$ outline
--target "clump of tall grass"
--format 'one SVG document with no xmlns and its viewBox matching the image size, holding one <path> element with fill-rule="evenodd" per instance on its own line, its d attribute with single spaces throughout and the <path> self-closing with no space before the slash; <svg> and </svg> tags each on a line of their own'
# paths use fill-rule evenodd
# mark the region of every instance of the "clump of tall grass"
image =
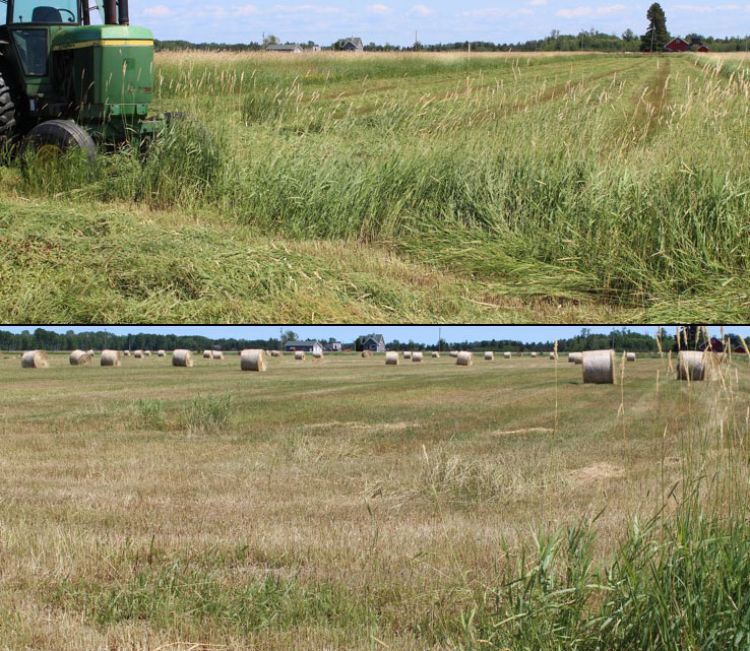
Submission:
<svg viewBox="0 0 750 651">
<path fill-rule="evenodd" d="M 167 427 L 167 421 L 164 401 L 156 399 L 139 399 L 130 404 L 131 421 L 136 429 L 163 430 Z"/>
<path fill-rule="evenodd" d="M 231 395 L 227 394 L 219 396 L 210 396 L 194 398 L 186 403 L 182 408 L 179 419 L 180 427 L 183 431 L 189 434 L 211 434 L 223 432 L 229 427 L 233 413 Z"/>
</svg>

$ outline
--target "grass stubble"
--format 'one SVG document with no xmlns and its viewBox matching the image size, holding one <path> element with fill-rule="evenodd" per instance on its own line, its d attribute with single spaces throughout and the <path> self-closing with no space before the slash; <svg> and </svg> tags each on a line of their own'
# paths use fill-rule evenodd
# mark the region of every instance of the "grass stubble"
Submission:
<svg viewBox="0 0 750 651">
<path fill-rule="evenodd" d="M 267 375 L 241 374 L 235 356 L 219 362 L 199 360 L 195 369 L 172 369 L 167 359 L 125 360 L 124 369 L 70 368 L 62 355 L 45 371 L 21 371 L 16 357 L 0 359 L 3 386 L 0 446 L 0 648 L 113 649 L 504 649 L 745 649 L 748 631 L 747 505 L 748 365 L 742 357 L 731 361 L 719 383 L 677 383 L 668 372 L 668 359 L 642 359 L 621 371 L 625 384 L 614 387 L 582 386 L 579 367 L 542 359 L 496 360 L 461 369 L 448 358 L 386 369 L 381 358 L 332 356 L 317 364 L 275 358 Z"/>
</svg>

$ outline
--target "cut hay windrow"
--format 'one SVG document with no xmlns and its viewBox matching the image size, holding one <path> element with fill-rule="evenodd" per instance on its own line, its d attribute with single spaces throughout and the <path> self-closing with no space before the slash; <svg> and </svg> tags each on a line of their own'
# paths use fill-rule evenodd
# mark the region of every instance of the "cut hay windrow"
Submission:
<svg viewBox="0 0 750 651">
<path fill-rule="evenodd" d="M 92 360 L 92 355 L 88 352 L 81 350 L 75 350 L 70 353 L 69 358 L 69 364 L 72 366 L 78 366 L 85 365 L 89 364 Z"/>
<path fill-rule="evenodd" d="M 585 384 L 616 384 L 615 361 L 615 350 L 598 350 L 596 351 L 587 351 L 583 353 L 583 380 Z"/>
<path fill-rule="evenodd" d="M 121 355 L 120 351 L 106 349 L 102 351 L 100 362 L 101 367 L 121 367 Z"/>
<path fill-rule="evenodd" d="M 172 366 L 179 367 L 193 367 L 194 363 L 191 351 L 186 349 L 177 349 L 173 351 L 172 360 Z"/>
<path fill-rule="evenodd" d="M 48 368 L 49 365 L 48 356 L 46 352 L 42 350 L 32 350 L 24 353 L 21 358 L 21 364 L 22 368 Z"/>
<path fill-rule="evenodd" d="M 400 357 L 398 352 L 392 351 L 386 353 L 385 360 L 385 365 L 399 365 L 400 361 Z"/>
<path fill-rule="evenodd" d="M 473 353 L 467 351 L 463 351 L 458 354 L 456 364 L 459 366 L 473 366 Z"/>
</svg>

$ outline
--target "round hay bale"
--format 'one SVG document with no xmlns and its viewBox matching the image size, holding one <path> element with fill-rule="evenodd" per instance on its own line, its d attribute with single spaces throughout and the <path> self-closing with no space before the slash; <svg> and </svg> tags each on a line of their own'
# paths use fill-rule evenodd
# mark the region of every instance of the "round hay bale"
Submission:
<svg viewBox="0 0 750 651">
<path fill-rule="evenodd" d="M 722 355 L 708 351 L 680 351 L 678 359 L 677 379 L 681 381 L 716 381 L 719 377 L 719 367 L 723 359 Z"/>
<path fill-rule="evenodd" d="M 394 351 L 390 352 L 387 352 L 385 358 L 385 365 L 399 365 L 400 361 L 399 353 Z"/>
<path fill-rule="evenodd" d="M 267 369 L 267 365 L 264 351 L 257 349 L 247 349 L 240 352 L 241 369 L 242 371 L 265 372 Z"/>
<path fill-rule="evenodd" d="M 87 352 L 88 355 L 93 358 L 95 355 L 96 354 L 94 350 L 93 349 L 89 349 Z"/>
<path fill-rule="evenodd" d="M 403 356 L 404 360 L 411 359 L 412 355 L 412 352 L 410 351 L 404 351 Z"/>
<path fill-rule="evenodd" d="M 152 355 L 152 351 L 150 350 L 145 350 L 144 352 L 144 356 L 149 357 Z"/>
<path fill-rule="evenodd" d="M 223 360 L 224 356 L 222 351 L 212 351 L 212 359 L 217 360 Z"/>
<path fill-rule="evenodd" d="M 85 365 L 91 362 L 92 358 L 92 355 L 85 351 L 81 350 L 74 350 L 69 357 L 69 361 L 70 365 L 75 366 Z"/>
<path fill-rule="evenodd" d="M 22 368 L 46 368 L 49 366 L 47 353 L 41 349 L 24 352 L 21 358 L 21 364 Z"/>
<path fill-rule="evenodd" d="M 431 356 L 432 356 L 433 359 L 439 359 L 440 357 L 440 353 L 438 352 L 432 352 Z"/>
<path fill-rule="evenodd" d="M 100 362 L 101 367 L 121 367 L 121 355 L 119 351 L 113 350 L 103 350 L 101 355 Z"/>
<path fill-rule="evenodd" d="M 164 350 L 161 350 L 157 351 L 157 356 L 161 358 L 167 357 L 166 356 L 166 351 Z"/>
<path fill-rule="evenodd" d="M 130 356 L 130 352 L 129 350 L 125 350 L 124 349 L 123 354 L 125 357 L 129 357 Z"/>
<path fill-rule="evenodd" d="M 627 362 L 636 362 L 637 357 L 635 353 L 631 352 L 626 354 L 626 358 Z"/>
<path fill-rule="evenodd" d="M 193 367 L 194 363 L 191 351 L 186 349 L 177 349 L 173 351 L 172 361 L 172 365 L 176 367 Z"/>
<path fill-rule="evenodd" d="M 142 359 L 144 356 L 144 352 L 141 350 L 137 350 L 133 352 L 133 357 L 137 359 Z"/>
<path fill-rule="evenodd" d="M 362 351 L 361 354 L 361 358 L 368 358 L 372 357 L 372 352 L 370 351 Z"/>
<path fill-rule="evenodd" d="M 495 357 L 494 352 L 490 351 L 486 351 L 484 354 L 484 360 L 487 361 L 494 361 Z"/>
<path fill-rule="evenodd" d="M 282 354 L 281 352 L 277 350 L 274 350 L 270 352 L 271 357 L 277 358 L 282 356 Z"/>
<path fill-rule="evenodd" d="M 536 352 L 532 352 L 530 356 L 532 357 L 530 358 L 536 358 L 538 357 L 538 353 Z"/>
<path fill-rule="evenodd" d="M 582 360 L 583 370 L 583 380 L 585 384 L 616 384 L 615 365 L 615 350 L 584 351 Z"/>
<path fill-rule="evenodd" d="M 203 353 L 203 358 L 206 359 L 211 359 L 212 357 L 212 351 L 208 350 L 204 350 Z"/>
<path fill-rule="evenodd" d="M 583 353 L 579 352 L 572 352 L 568 354 L 568 363 L 571 363 L 578 364 L 582 363 L 583 355 Z"/>
<path fill-rule="evenodd" d="M 313 359 L 318 360 L 320 360 L 324 357 L 323 352 L 317 351 L 316 351 L 312 353 Z"/>
<path fill-rule="evenodd" d="M 421 352 L 414 352 L 412 355 L 412 362 L 415 363 L 419 363 L 423 362 L 423 353 Z"/>
<path fill-rule="evenodd" d="M 549 355 L 549 359 L 552 361 L 556 361 L 558 358 L 557 354 L 553 352 L 550 352 Z"/>
<path fill-rule="evenodd" d="M 459 356 L 459 352 L 457 351 L 450 351 L 449 356 L 452 358 L 456 358 Z"/>
<path fill-rule="evenodd" d="M 510 352 L 505 352 L 503 356 L 504 356 L 505 359 L 511 359 L 512 357 L 512 353 Z"/>
<path fill-rule="evenodd" d="M 473 355 L 471 352 L 463 351 L 458 354 L 456 364 L 459 366 L 472 366 L 473 362 Z"/>
<path fill-rule="evenodd" d="M 295 361 L 304 361 L 306 356 L 304 351 L 295 351 L 295 353 L 294 357 Z"/>
</svg>

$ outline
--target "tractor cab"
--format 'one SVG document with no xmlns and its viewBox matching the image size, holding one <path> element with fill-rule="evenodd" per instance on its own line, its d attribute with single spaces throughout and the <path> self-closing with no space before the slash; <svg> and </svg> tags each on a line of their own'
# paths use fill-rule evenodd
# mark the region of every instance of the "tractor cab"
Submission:
<svg viewBox="0 0 750 651">
<path fill-rule="evenodd" d="M 60 142 L 93 148 L 93 141 L 118 142 L 155 130 L 155 121 L 146 119 L 152 98 L 154 37 L 148 29 L 129 26 L 128 0 L 96 0 L 101 3 L 90 9 L 88 0 L 0 0 L 6 7 L 5 23 L 0 26 L 0 141 L 13 142 L 23 139 L 38 139 L 39 133 L 51 130 L 58 134 Z"/>
</svg>

